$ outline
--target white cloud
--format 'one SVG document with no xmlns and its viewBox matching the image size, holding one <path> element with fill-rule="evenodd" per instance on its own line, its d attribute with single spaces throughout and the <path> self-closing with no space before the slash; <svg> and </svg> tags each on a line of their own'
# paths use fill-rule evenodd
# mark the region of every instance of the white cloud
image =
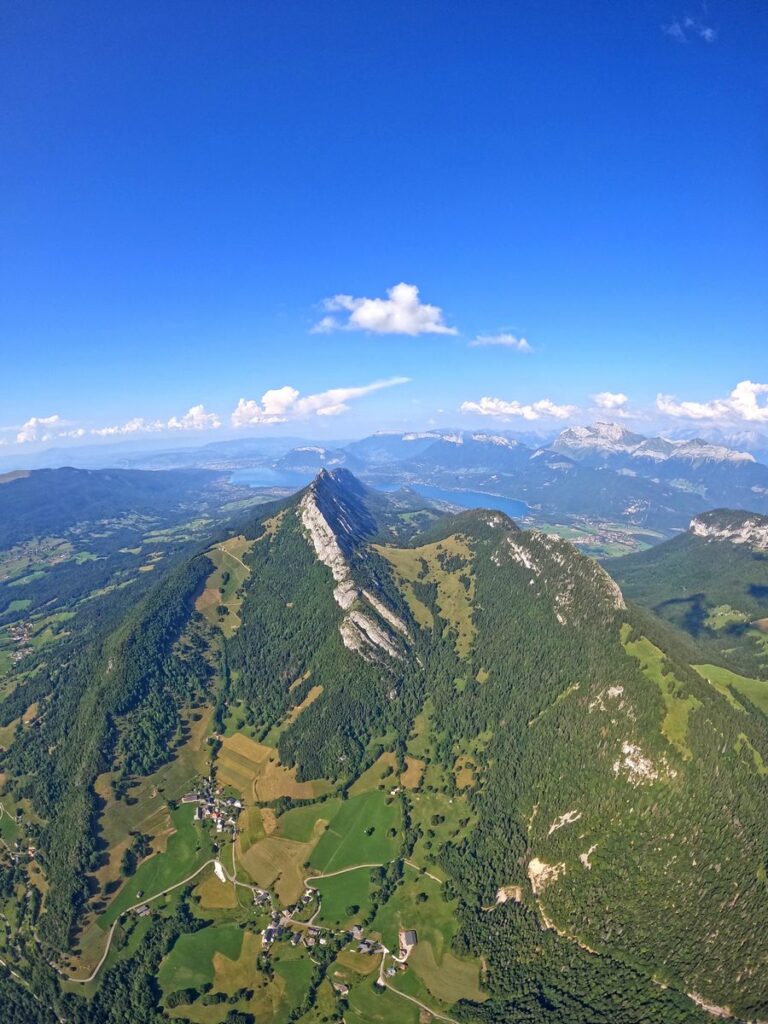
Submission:
<svg viewBox="0 0 768 1024">
<path fill-rule="evenodd" d="M 286 386 L 266 391 L 259 401 L 241 398 L 231 416 L 232 425 L 236 427 L 280 423 L 292 420 L 306 419 L 312 416 L 335 416 L 348 410 L 348 402 L 380 390 L 409 382 L 408 377 L 395 377 L 362 386 L 331 389 L 320 393 L 302 396 L 296 388 Z"/>
<path fill-rule="evenodd" d="M 456 335 L 458 330 L 445 324 L 442 309 L 437 306 L 419 302 L 419 287 L 401 282 L 387 290 L 387 299 L 361 297 L 339 294 L 324 300 L 321 307 L 328 313 L 346 312 L 350 315 L 344 320 L 331 315 L 324 316 L 312 329 L 312 333 L 330 333 L 338 330 L 353 331 L 363 331 L 379 334 L 399 334 L 413 336 L 424 334 Z"/>
<path fill-rule="evenodd" d="M 479 335 L 469 342 L 469 347 L 500 346 L 510 348 L 523 353 L 530 353 L 532 348 L 527 340 L 523 337 L 519 338 L 510 333 L 500 333 L 496 335 Z"/>
<path fill-rule="evenodd" d="M 178 430 L 197 430 L 218 429 L 221 425 L 221 421 L 217 414 L 206 412 L 204 406 L 200 404 L 192 407 L 181 417 L 173 417 L 169 420 L 167 425 L 169 429 Z"/>
<path fill-rule="evenodd" d="M 159 419 L 147 420 L 142 417 L 135 417 L 123 424 L 91 429 L 90 433 L 96 436 L 118 436 L 131 435 L 139 433 L 154 433 L 166 430 L 177 430 L 182 431 L 195 430 L 218 429 L 221 425 L 221 421 L 217 413 L 207 413 L 203 405 L 192 406 L 182 417 L 172 416 L 167 422 Z"/>
<path fill-rule="evenodd" d="M 57 429 L 66 425 L 58 414 L 45 417 L 31 417 L 20 427 L 16 435 L 16 443 L 24 443 L 49 440 L 58 433 Z"/>
<path fill-rule="evenodd" d="M 738 383 L 726 398 L 714 399 L 706 402 L 686 401 L 678 401 L 674 396 L 659 394 L 656 400 L 656 407 L 662 413 L 678 419 L 725 421 L 737 422 L 742 421 L 768 423 L 768 400 L 760 402 L 760 396 L 768 396 L 768 384 L 755 383 L 749 380 Z"/>
<path fill-rule="evenodd" d="M 623 393 L 614 393 L 606 391 L 592 395 L 593 400 L 600 409 L 613 411 L 622 410 L 629 400 L 627 395 Z"/>
<path fill-rule="evenodd" d="M 676 19 L 669 24 L 662 26 L 662 32 L 681 43 L 686 43 L 697 38 L 709 44 L 714 43 L 717 38 L 717 29 L 689 15 L 681 19 Z"/>
<path fill-rule="evenodd" d="M 460 406 L 462 413 L 471 413 L 503 419 L 519 417 L 528 420 L 536 420 L 544 418 L 565 419 L 577 412 L 577 407 L 570 405 L 558 405 L 548 399 L 543 399 L 530 404 L 524 404 L 517 401 L 506 401 L 502 399 L 486 396 L 477 401 L 466 401 Z"/>
<path fill-rule="evenodd" d="M 129 435 L 138 433 L 156 432 L 165 429 L 165 424 L 161 420 L 148 421 L 140 417 L 136 417 L 121 425 L 113 425 L 101 428 L 95 428 L 90 431 L 94 436 L 110 436 Z"/>
</svg>

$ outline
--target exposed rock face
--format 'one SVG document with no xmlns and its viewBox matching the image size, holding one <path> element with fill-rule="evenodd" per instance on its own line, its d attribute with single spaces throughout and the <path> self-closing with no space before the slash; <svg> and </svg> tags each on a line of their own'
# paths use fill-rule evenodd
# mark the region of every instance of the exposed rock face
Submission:
<svg viewBox="0 0 768 1024">
<path fill-rule="evenodd" d="M 322 475 L 307 491 L 299 503 L 298 512 L 301 523 L 318 559 L 331 570 L 336 585 L 333 592 L 335 601 L 346 614 L 339 628 L 344 645 L 370 661 L 383 653 L 399 660 L 402 656 L 396 640 L 390 631 L 389 626 L 404 638 L 408 636 L 407 626 L 384 603 L 369 590 L 359 588 L 355 582 L 349 561 L 341 544 L 351 551 L 359 525 L 353 521 L 355 512 L 334 499 L 332 488 L 327 482 L 334 479 L 331 474 Z M 332 509 L 333 526 L 321 506 Z M 368 523 L 363 520 L 363 531 L 368 528 Z M 325 493 L 319 490 L 325 485 Z"/>
<path fill-rule="evenodd" d="M 690 522 L 689 532 L 693 535 L 711 541 L 725 541 L 735 544 L 742 544 L 761 549 L 768 548 L 768 517 L 752 513 L 712 511 L 696 517 Z"/>
<path fill-rule="evenodd" d="M 558 537 L 533 531 L 522 531 L 506 539 L 505 544 L 499 547 L 492 558 L 498 566 L 508 557 L 530 575 L 529 583 L 533 593 L 545 592 L 551 600 L 558 622 L 562 625 L 573 625 L 579 622 L 578 596 L 584 593 L 585 586 L 590 588 L 596 604 L 610 614 L 625 608 L 624 598 L 618 585 L 598 563 L 578 553 L 570 543 Z"/>
<path fill-rule="evenodd" d="M 554 865 L 550 865 L 542 861 L 534 856 L 528 864 L 528 874 L 533 892 L 537 897 L 549 885 L 557 881 L 566 871 L 566 864 L 562 862 Z"/>
</svg>

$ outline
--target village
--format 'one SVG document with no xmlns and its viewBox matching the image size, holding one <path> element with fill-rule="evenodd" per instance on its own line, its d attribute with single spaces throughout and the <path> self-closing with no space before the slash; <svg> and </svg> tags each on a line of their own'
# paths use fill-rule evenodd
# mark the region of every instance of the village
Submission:
<svg viewBox="0 0 768 1024">
<path fill-rule="evenodd" d="M 236 842 L 238 833 L 237 818 L 243 808 L 242 800 L 227 794 L 212 776 L 205 776 L 196 788 L 181 797 L 181 804 L 194 805 L 194 821 L 202 824 L 208 821 L 214 826 L 217 836 L 218 855 L 213 863 L 215 875 L 222 884 L 233 884 L 250 890 L 254 910 L 268 911 L 268 922 L 260 932 L 262 952 L 266 954 L 275 943 L 288 942 L 293 947 L 304 946 L 312 959 L 312 951 L 316 946 L 325 947 L 333 939 L 352 945 L 359 955 L 382 957 L 376 984 L 385 988 L 386 979 L 408 969 L 407 959 L 418 942 L 417 932 L 412 929 L 401 929 L 399 933 L 399 948 L 396 955 L 377 939 L 366 936 L 363 927 L 356 925 L 341 931 L 313 924 L 320 911 L 321 892 L 308 881 L 299 902 L 283 907 L 276 907 L 274 896 L 269 890 L 238 880 L 226 870 L 221 859 L 221 852 L 226 846 Z M 139 918 L 151 915 L 150 898 L 132 908 L 132 915 Z M 337 981 L 332 984 L 339 995 L 344 996 L 348 987 Z M 387 955 L 392 957 L 392 963 L 385 967 Z M 138 890 L 136 897 L 140 901 L 145 894 Z"/>
</svg>

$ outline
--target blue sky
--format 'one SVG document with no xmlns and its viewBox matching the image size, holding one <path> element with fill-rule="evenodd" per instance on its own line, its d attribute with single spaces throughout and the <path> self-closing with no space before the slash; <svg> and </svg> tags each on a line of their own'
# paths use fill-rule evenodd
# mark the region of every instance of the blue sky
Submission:
<svg viewBox="0 0 768 1024">
<path fill-rule="evenodd" d="M 9 445 L 148 436 L 183 438 L 283 432 L 327 438 L 438 424 L 527 429 L 616 416 L 664 427 L 719 423 L 768 429 L 768 152 L 764 121 L 768 98 L 768 8 L 762 2 L 653 2 L 375 3 L 43 3 L 31 0 L 5 8 L 0 39 L 0 260 L 0 444 Z"/>
</svg>

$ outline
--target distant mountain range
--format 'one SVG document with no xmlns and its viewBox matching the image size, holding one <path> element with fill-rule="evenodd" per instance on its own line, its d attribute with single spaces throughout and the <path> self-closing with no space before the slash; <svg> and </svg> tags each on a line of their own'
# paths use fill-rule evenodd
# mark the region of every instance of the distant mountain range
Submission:
<svg viewBox="0 0 768 1024">
<path fill-rule="evenodd" d="M 723 506 L 768 513 L 768 468 L 759 458 L 764 439 L 757 433 L 739 435 L 751 448 L 736 448 L 717 439 L 650 437 L 628 430 L 619 423 L 599 423 L 565 429 L 547 445 L 537 444 L 537 438 L 510 432 L 469 431 L 452 429 L 373 434 L 360 440 L 319 443 L 292 438 L 253 438 L 215 442 L 195 448 L 121 453 L 122 468 L 167 469 L 211 469 L 249 474 L 241 482 L 285 487 L 295 491 L 322 469 L 347 468 L 371 485 L 388 488 L 404 485 L 442 490 L 446 499 L 461 492 L 490 497 L 518 500 L 530 521 L 618 523 L 629 529 L 644 528 L 670 535 L 686 528 L 693 515 Z M 97 456 L 92 448 L 87 450 L 88 465 Z M 110 449 L 101 449 L 102 460 Z"/>
</svg>

